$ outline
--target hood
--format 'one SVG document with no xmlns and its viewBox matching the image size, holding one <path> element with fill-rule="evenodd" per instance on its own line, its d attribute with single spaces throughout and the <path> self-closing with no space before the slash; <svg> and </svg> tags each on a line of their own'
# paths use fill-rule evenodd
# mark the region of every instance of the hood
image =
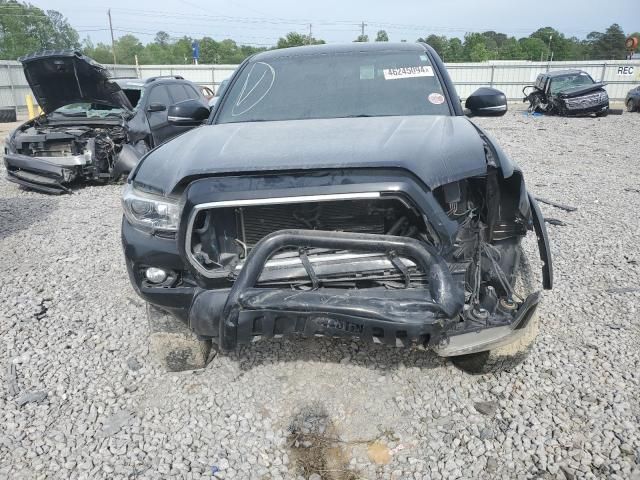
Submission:
<svg viewBox="0 0 640 480">
<path fill-rule="evenodd" d="M 563 98 L 569 98 L 579 96 L 598 90 L 602 89 L 607 84 L 603 83 L 594 83 L 596 84 L 587 85 L 565 89 L 560 91 L 557 95 Z"/>
<path fill-rule="evenodd" d="M 110 75 L 106 68 L 78 52 L 74 51 L 45 51 L 20 58 L 27 80 L 38 103 L 45 113 L 49 113 L 65 105 L 84 102 L 110 105 L 128 110 L 133 108 L 121 88 L 109 79 Z"/>
<path fill-rule="evenodd" d="M 209 125 L 194 129 L 164 144 L 152 152 L 140 163 L 133 180 L 165 194 L 170 193 L 184 180 L 201 176 L 235 173 L 272 172 L 281 170 L 298 171 L 317 169 L 361 168 L 401 168 L 412 172 L 431 188 L 485 172 L 487 167 L 483 141 L 472 123 L 463 116 L 408 116 L 404 117 L 384 117 L 321 119 Z"/>
</svg>

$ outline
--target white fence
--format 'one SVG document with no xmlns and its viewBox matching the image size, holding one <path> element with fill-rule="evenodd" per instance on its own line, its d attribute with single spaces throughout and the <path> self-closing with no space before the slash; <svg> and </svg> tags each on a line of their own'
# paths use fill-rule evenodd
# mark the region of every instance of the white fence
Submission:
<svg viewBox="0 0 640 480">
<path fill-rule="evenodd" d="M 622 60 L 617 61 L 563 62 L 496 61 L 480 63 L 451 63 L 446 65 L 460 96 L 464 98 L 481 86 L 491 86 L 503 91 L 509 100 L 518 101 L 522 100 L 522 87 L 532 84 L 538 74 L 546 71 L 571 68 L 585 70 L 597 81 L 606 81 L 609 95 L 613 101 L 623 100 L 630 89 L 640 84 L 640 60 Z M 221 82 L 232 74 L 237 65 L 142 65 L 138 67 L 130 65 L 119 65 L 115 67 L 108 65 L 116 77 L 137 77 L 141 78 L 165 75 L 179 75 L 198 84 L 217 88 Z M 22 110 L 26 107 L 25 96 L 31 92 L 24 76 L 21 64 L 15 61 L 0 61 L 0 106 L 15 106 Z"/>
</svg>

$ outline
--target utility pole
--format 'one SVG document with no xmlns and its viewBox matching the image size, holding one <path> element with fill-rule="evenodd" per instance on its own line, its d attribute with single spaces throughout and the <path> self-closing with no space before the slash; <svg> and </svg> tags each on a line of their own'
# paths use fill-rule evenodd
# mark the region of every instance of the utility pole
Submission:
<svg viewBox="0 0 640 480">
<path fill-rule="evenodd" d="M 362 21 L 361 26 L 361 36 L 364 37 L 365 33 L 365 27 L 368 26 L 364 21 Z"/>
<path fill-rule="evenodd" d="M 548 59 L 552 58 L 551 45 L 552 39 L 552 35 L 550 35 L 549 38 L 548 50 L 547 61 L 551 61 Z"/>
<path fill-rule="evenodd" d="M 115 71 L 115 66 L 117 65 L 115 49 L 115 42 L 112 24 L 112 21 L 110 9 L 108 9 L 108 13 L 109 25 L 111 35 L 112 47 L 113 58 L 114 64 L 114 73 Z"/>
<path fill-rule="evenodd" d="M 311 44 L 312 42 L 312 24 L 310 22 L 309 26 L 309 29 L 308 44 Z"/>
</svg>

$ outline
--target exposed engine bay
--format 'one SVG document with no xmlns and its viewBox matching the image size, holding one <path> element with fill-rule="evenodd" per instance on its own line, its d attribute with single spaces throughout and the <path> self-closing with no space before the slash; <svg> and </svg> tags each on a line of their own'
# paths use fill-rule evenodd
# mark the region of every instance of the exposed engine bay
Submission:
<svg viewBox="0 0 640 480">
<path fill-rule="evenodd" d="M 443 186 L 434 192 L 436 199 L 449 218 L 458 224 L 454 245 L 445 246 L 424 216 L 403 195 L 389 195 L 371 199 L 355 199 L 321 202 L 315 201 L 270 205 L 249 205 L 201 210 L 195 216 L 187 239 L 192 261 L 200 272 L 220 287 L 235 282 L 249 255 L 259 241 L 274 232 L 298 229 L 405 237 L 426 243 L 442 256 L 454 281 L 464 293 L 465 303 L 460 328 L 464 330 L 480 325 L 484 326 L 506 324 L 512 321 L 512 315 L 525 299 L 516 290 L 516 274 L 520 265 L 520 242 L 531 226 L 528 201 L 521 198 L 524 187 L 519 173 L 507 180 L 500 180 L 494 170 L 488 176 L 467 179 Z M 357 295 L 356 291 L 423 289 L 429 287 L 429 272 L 422 270 L 414 260 L 391 251 L 380 253 L 365 253 L 341 249 L 311 248 L 284 248 L 266 262 L 255 286 L 266 290 L 277 288 L 296 292 L 305 292 L 342 289 L 346 295 Z"/>
<path fill-rule="evenodd" d="M 10 180 L 53 193 L 69 191 L 67 184 L 79 180 L 104 182 L 117 179 L 124 173 L 129 171 L 147 149 L 144 142 L 139 142 L 135 148 L 128 144 L 127 128 L 120 124 L 74 125 L 53 125 L 38 118 L 19 128 L 8 142 L 5 154 L 11 162 L 6 162 Z"/>
<path fill-rule="evenodd" d="M 126 141 L 126 132 L 122 126 L 104 127 L 75 126 L 71 127 L 34 127 L 27 129 L 14 137 L 16 153 L 33 157 L 48 158 L 62 165 L 76 165 L 81 167 L 76 173 L 86 178 L 110 178 L 116 158 L 122 148 L 122 143 Z"/>
</svg>

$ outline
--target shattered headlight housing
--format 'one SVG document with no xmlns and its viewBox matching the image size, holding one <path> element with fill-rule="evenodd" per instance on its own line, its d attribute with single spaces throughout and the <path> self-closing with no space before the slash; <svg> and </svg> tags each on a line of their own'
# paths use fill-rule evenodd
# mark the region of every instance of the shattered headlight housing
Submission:
<svg viewBox="0 0 640 480">
<path fill-rule="evenodd" d="M 129 222 L 137 229 L 148 232 L 164 231 L 175 232 L 178 228 L 181 208 L 178 201 L 167 197 L 151 194 L 138 190 L 129 182 L 125 187 L 122 198 L 122 203 L 125 215 Z"/>
</svg>

